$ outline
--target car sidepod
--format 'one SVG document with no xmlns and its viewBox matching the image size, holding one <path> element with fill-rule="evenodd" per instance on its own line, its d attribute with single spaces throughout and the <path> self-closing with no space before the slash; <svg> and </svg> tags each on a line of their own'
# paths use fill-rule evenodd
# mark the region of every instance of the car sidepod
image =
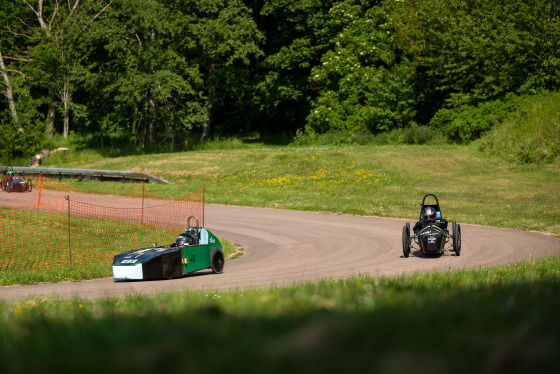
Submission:
<svg viewBox="0 0 560 374">
<path fill-rule="evenodd" d="M 159 246 L 161 247 L 152 247 L 144 248 L 128 252 L 115 256 L 113 262 L 113 277 L 117 280 L 130 280 L 157 279 L 178 277 L 185 274 L 182 264 L 182 252 L 180 247 Z"/>
</svg>

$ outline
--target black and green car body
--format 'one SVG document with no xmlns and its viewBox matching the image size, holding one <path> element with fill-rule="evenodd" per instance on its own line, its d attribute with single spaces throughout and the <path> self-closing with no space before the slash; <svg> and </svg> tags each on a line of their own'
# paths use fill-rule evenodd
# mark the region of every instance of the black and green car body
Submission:
<svg viewBox="0 0 560 374">
<path fill-rule="evenodd" d="M 202 269 L 211 269 L 213 273 L 222 273 L 224 268 L 224 257 L 221 243 L 216 236 L 206 229 L 201 227 L 190 227 L 178 237 L 174 244 L 163 246 L 153 246 L 134 250 L 114 256 L 113 265 L 113 277 L 115 281 L 138 280 L 148 280 L 177 278 Z M 183 239 L 189 238 L 188 242 Z"/>
</svg>

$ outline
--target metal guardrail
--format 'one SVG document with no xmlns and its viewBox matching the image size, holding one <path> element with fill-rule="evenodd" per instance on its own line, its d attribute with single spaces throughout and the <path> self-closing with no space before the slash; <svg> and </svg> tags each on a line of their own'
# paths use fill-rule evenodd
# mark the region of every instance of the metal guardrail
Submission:
<svg viewBox="0 0 560 374">
<path fill-rule="evenodd" d="M 146 173 L 122 171 L 83 169 L 57 168 L 31 167 L 5 166 L 0 166 L 0 170 L 4 173 L 9 169 L 13 169 L 14 174 L 23 176 L 30 175 L 36 175 L 41 174 L 46 177 L 62 179 L 94 180 L 105 181 L 117 181 L 125 183 L 132 183 L 151 182 L 163 184 L 171 184 L 171 182 Z"/>
</svg>

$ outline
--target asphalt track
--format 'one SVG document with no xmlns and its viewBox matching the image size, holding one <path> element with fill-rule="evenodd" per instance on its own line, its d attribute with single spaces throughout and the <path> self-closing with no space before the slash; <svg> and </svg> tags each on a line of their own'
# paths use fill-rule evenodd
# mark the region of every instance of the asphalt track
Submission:
<svg viewBox="0 0 560 374">
<path fill-rule="evenodd" d="M 0 287 L 0 299 L 12 302 L 29 297 L 49 297 L 91 299 L 139 294 L 150 295 L 168 291 L 191 290 L 204 290 L 213 291 L 290 285 L 298 282 L 342 278 L 364 275 L 375 276 L 398 276 L 421 271 L 428 272 L 464 269 L 506 264 L 526 259 L 560 254 L 560 239 L 539 233 L 462 224 L 462 254 L 458 257 L 449 250 L 440 258 L 427 258 L 413 249 L 410 258 L 404 258 L 402 254 L 401 234 L 405 220 L 385 218 L 327 214 L 295 211 L 206 204 L 205 212 L 205 227 L 221 238 L 244 247 L 244 256 L 226 262 L 224 273 L 215 275 L 208 271 L 200 271 L 179 279 L 151 281 L 115 282 L 112 278 L 38 285 Z M 37 197 L 35 193 L 7 193 L 0 190 L 0 206 L 18 207 L 32 205 Z M 103 206 L 101 196 L 85 195 L 80 200 L 88 199 Z M 125 207 L 128 203 L 128 198 L 118 200 Z"/>
</svg>

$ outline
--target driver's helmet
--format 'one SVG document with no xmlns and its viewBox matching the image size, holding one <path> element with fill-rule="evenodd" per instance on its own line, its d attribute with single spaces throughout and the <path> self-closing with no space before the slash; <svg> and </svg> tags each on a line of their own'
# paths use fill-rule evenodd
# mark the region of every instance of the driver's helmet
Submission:
<svg viewBox="0 0 560 374">
<path fill-rule="evenodd" d="M 187 233 L 183 233 L 176 238 L 175 243 L 178 246 L 190 245 L 194 244 L 195 241 L 191 234 Z"/>
<path fill-rule="evenodd" d="M 429 206 L 423 209 L 422 216 L 423 221 L 434 220 L 436 219 L 436 211 L 433 207 Z"/>
<path fill-rule="evenodd" d="M 8 170 L 7 173 L 7 175 L 13 175 L 13 171 L 12 170 Z"/>
</svg>

